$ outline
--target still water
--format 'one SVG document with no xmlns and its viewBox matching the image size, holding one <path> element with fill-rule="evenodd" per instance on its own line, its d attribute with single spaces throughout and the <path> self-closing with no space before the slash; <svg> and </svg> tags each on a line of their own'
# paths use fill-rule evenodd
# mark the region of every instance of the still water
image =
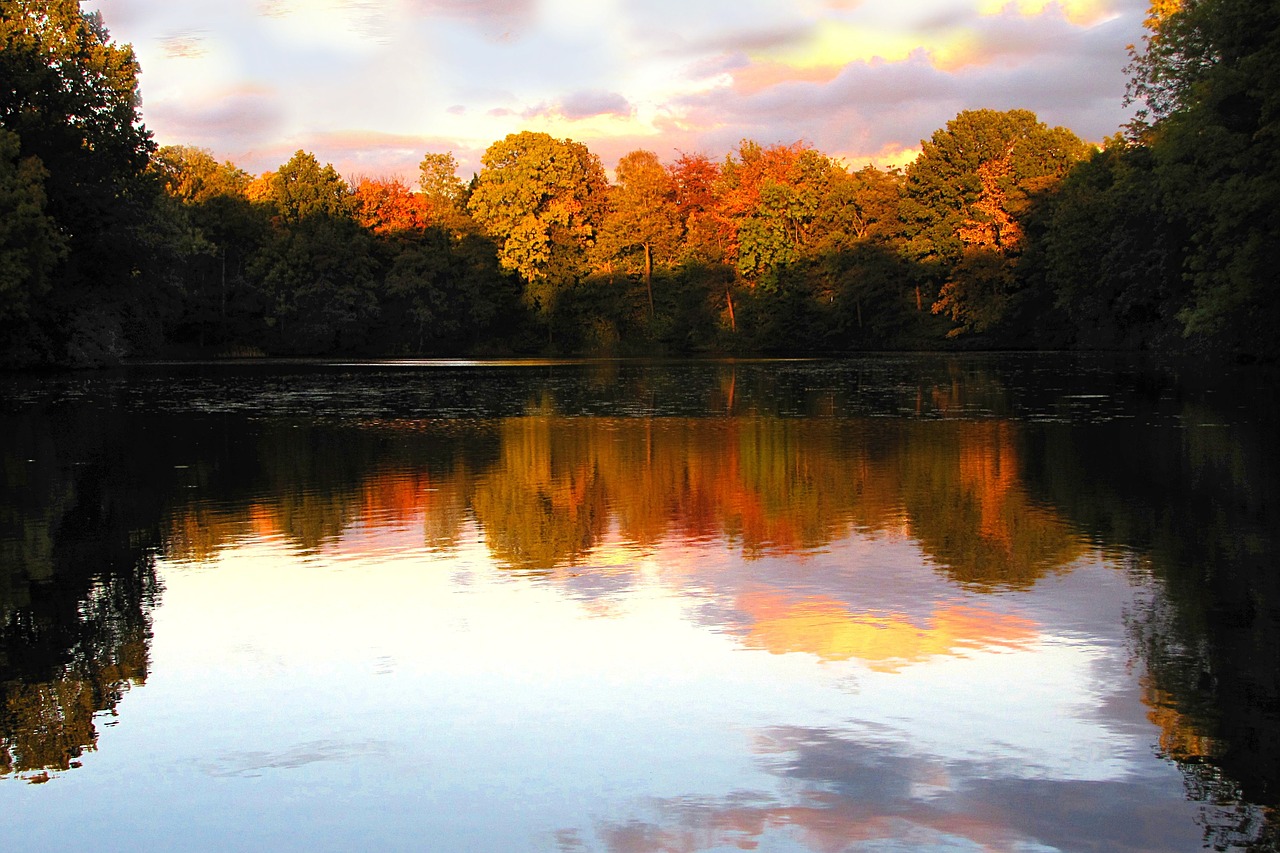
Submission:
<svg viewBox="0 0 1280 853">
<path fill-rule="evenodd" d="M 135 367 L 118 373 L 0 379 L 0 809 L 7 842 L 28 850 L 206 850 L 1023 851 L 1275 849 L 1280 755 L 1280 469 L 1274 373 L 1214 375 L 1104 358 L 1005 356 L 886 356 L 837 362 L 256 364 Z"/>
</svg>

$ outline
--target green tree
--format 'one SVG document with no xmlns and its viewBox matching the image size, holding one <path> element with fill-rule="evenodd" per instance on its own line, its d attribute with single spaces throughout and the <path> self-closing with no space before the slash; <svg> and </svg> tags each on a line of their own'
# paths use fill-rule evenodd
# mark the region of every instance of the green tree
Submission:
<svg viewBox="0 0 1280 853">
<path fill-rule="evenodd" d="M 1065 321 L 1071 344 L 1086 348 L 1129 349 L 1173 346 L 1181 330 L 1174 314 L 1185 304 L 1186 286 L 1181 280 L 1181 254 L 1186 241 L 1186 233 L 1167 218 L 1150 149 L 1115 138 L 1088 160 L 1076 165 L 1046 209 L 1044 231 L 1027 252 L 1033 279 L 1042 279 L 1048 301 Z"/>
<path fill-rule="evenodd" d="M 430 228 L 413 239 L 399 241 L 385 279 L 386 300 L 383 314 L 391 339 L 407 350 L 417 353 L 453 350 L 480 342 L 503 310 L 518 302 L 520 296 L 513 276 L 499 267 L 493 243 L 478 234 L 455 235 L 443 228 Z"/>
<path fill-rule="evenodd" d="M 318 215 L 345 217 L 351 214 L 351 193 L 348 186 L 330 163 L 322 167 L 312 153 L 299 150 L 272 175 L 270 182 L 271 197 L 286 221 L 297 222 L 308 217 Z"/>
<path fill-rule="evenodd" d="M 139 334 L 132 326 L 159 302 L 146 290 L 157 282 L 147 271 L 146 244 L 151 191 L 142 177 L 153 143 L 139 116 L 138 65 L 130 48 L 113 44 L 100 15 L 83 13 L 77 0 L 6 0 L 0 4 L 0 122 L 0 128 L 18 136 L 18 153 L 9 161 L 23 163 L 36 156 L 47 174 L 43 183 L 47 215 L 54 220 L 68 247 L 64 262 L 44 296 L 31 306 L 32 321 L 24 336 L 46 339 L 45 358 L 93 362 L 122 354 Z"/>
<path fill-rule="evenodd" d="M 956 325 L 952 333 L 993 330 L 1007 315 L 1017 295 L 1017 278 L 1013 269 L 1023 248 L 1022 220 L 1036 199 L 1051 191 L 1075 163 L 1089 155 L 1090 147 L 1065 128 L 1049 128 L 1028 110 L 962 112 L 922 144 L 922 153 L 907 169 L 900 212 L 906 235 L 905 250 L 909 258 L 925 267 L 941 285 L 931 310 L 948 315 Z M 994 267 L 1002 262 L 1011 268 L 1001 272 Z"/>
<path fill-rule="evenodd" d="M 886 172 L 869 165 L 855 172 L 838 169 L 830 170 L 827 191 L 816 212 L 814 227 L 816 249 L 833 250 L 850 247 L 863 241 L 886 242 L 898 231 L 898 208 L 901 191 L 901 174 L 896 171 Z"/>
<path fill-rule="evenodd" d="M 38 156 L 49 171 L 48 189 L 53 215 L 67 228 L 87 225 L 85 218 L 100 213 L 111 199 L 118 183 L 142 172 L 154 145 L 140 118 L 137 79 L 139 66 L 130 47 L 114 45 L 99 13 L 82 13 L 78 0 L 5 0 L 0 6 L 0 80 L 0 125 L 21 137 L 21 157 Z"/>
<path fill-rule="evenodd" d="M 580 143 L 528 131 L 510 135 L 490 146 L 482 157 L 483 167 L 467 205 L 480 225 L 498 241 L 500 261 L 505 268 L 518 272 L 526 283 L 526 300 L 549 320 L 559 288 L 578 280 L 587 270 L 587 250 L 593 245 L 604 217 L 607 182 L 599 159 Z"/>
<path fill-rule="evenodd" d="M 179 238 L 175 240 L 181 247 L 178 259 L 182 303 L 170 334 L 177 341 L 205 346 L 212 343 L 234 344 L 236 338 L 251 338 L 259 333 L 261 310 L 251 295 L 246 276 L 248 260 L 269 236 L 268 214 L 262 205 L 255 207 L 245 196 L 251 177 L 230 161 L 220 163 L 206 150 L 185 146 L 165 146 L 156 153 L 151 168 L 163 187 L 162 216 Z"/>
<path fill-rule="evenodd" d="M 6 327 L 27 316 L 32 302 L 42 296 L 50 287 L 52 271 L 66 253 L 65 239 L 58 231 L 56 222 L 47 213 L 47 200 L 44 188 L 47 173 L 38 157 L 30 156 L 19 160 L 20 140 L 16 134 L 0 129 L 0 319 L 4 319 Z"/>
<path fill-rule="evenodd" d="M 1280 206 L 1280 160 L 1275 153 L 1280 145 L 1280 8 L 1275 3 L 1252 0 L 1187 0 L 1171 9 L 1153 8 L 1145 51 L 1134 58 L 1132 94 L 1145 110 L 1131 130 L 1135 140 L 1151 148 L 1167 215 L 1186 228 L 1190 237 L 1183 268 L 1193 290 L 1180 316 L 1185 334 L 1201 344 L 1226 349 L 1246 357 L 1280 358 L 1276 327 L 1280 320 L 1280 306 L 1275 289 L 1275 270 L 1280 264 L 1280 231 L 1275 218 Z"/>
<path fill-rule="evenodd" d="M 294 353 L 315 354 L 356 350 L 366 342 L 368 329 L 378 313 L 376 290 L 379 273 L 372 235 L 349 218 L 316 213 L 297 222 L 287 223 L 278 228 L 252 261 L 250 273 L 262 296 L 273 349 Z"/>
<path fill-rule="evenodd" d="M 609 208 L 604 220 L 598 243 L 606 257 L 616 258 L 638 253 L 642 264 L 642 272 L 648 298 L 650 319 L 654 317 L 652 278 L 655 264 L 669 261 L 678 247 L 681 234 L 679 214 L 675 198 L 675 185 L 670 172 L 653 152 L 638 149 L 623 156 L 616 167 L 617 184 L 609 196 Z"/>
</svg>

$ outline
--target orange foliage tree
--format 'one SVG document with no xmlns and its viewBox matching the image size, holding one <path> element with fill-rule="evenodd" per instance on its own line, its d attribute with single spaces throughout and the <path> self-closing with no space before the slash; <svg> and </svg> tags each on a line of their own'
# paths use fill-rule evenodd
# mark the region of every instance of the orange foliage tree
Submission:
<svg viewBox="0 0 1280 853">
<path fill-rule="evenodd" d="M 364 227 L 382 235 L 419 231 L 429 226 L 432 217 L 429 203 L 423 196 L 411 192 L 407 185 L 395 178 L 362 178 L 357 182 L 353 192 L 353 203 L 356 220 Z"/>
</svg>

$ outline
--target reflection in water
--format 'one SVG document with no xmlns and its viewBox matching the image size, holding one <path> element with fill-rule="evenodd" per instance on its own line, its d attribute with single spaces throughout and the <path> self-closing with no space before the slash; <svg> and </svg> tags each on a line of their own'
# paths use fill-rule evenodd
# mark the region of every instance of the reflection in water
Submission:
<svg viewBox="0 0 1280 853">
<path fill-rule="evenodd" d="M 6 494 L 14 496 L 0 507 L 0 703 L 0 774 L 13 774 L 35 783 L 48 781 L 50 772 L 79 767 L 83 752 L 94 750 L 98 735 L 96 720 L 102 712 L 114 713 L 126 690 L 147 680 L 150 614 L 159 590 L 153 559 L 140 544 L 141 531 L 131 529 L 132 514 L 115 490 L 129 481 L 120 471 L 101 464 L 60 465 L 61 452 L 46 434 L 13 432 L 18 442 L 40 436 L 42 467 L 37 465 L 29 443 L 4 457 Z"/>
<path fill-rule="evenodd" d="M 576 722 L 590 729 L 651 699 L 659 728 L 706 712 L 663 683 L 693 666 L 684 684 L 720 715 L 688 735 L 692 744 L 745 732 L 746 753 L 695 761 L 648 747 L 656 765 L 673 758 L 686 775 L 565 816 L 546 804 L 549 837 L 563 849 L 683 850 L 780 845 L 831 851 L 894 839 L 922 848 L 1187 849 L 1187 795 L 1210 846 L 1264 848 L 1275 842 L 1280 625 L 1275 514 L 1280 480 L 1268 411 L 1241 420 L 1230 406 L 1158 374 L 1080 373 L 1013 358 L 1005 364 L 959 360 L 629 369 L 617 364 L 342 375 L 310 370 L 160 385 L 119 378 L 20 394 L 0 415 L 5 493 L 0 505 L 0 774 L 41 782 L 81 764 L 98 743 L 106 714 L 130 716 L 124 693 L 147 682 L 161 645 L 158 572 L 177 586 L 176 615 L 196 580 L 232 614 L 264 606 L 255 628 L 267 634 L 297 601 L 324 610 L 323 584 L 355 572 L 327 617 L 353 648 L 388 626 L 440 634 L 379 650 L 373 673 L 391 684 L 433 663 L 420 691 L 435 698 L 389 728 L 428 718 L 436 728 L 396 744 L 382 728 L 302 731 L 297 743 L 231 745 L 199 766 L 216 779 L 397 765 L 398 753 L 441 738 L 447 753 L 466 741 L 468 721 L 515 707 L 480 734 L 514 731 L 501 773 L 519 774 L 520 738 L 540 743 L 569 722 L 537 715 L 582 701 L 594 710 Z M 637 636 L 584 687 L 554 644 L 522 666 L 549 674 L 505 676 L 502 661 L 562 634 L 588 650 L 622 625 Z M 676 648 L 630 701 L 591 698 L 599 683 L 627 686 L 638 657 Z M 476 702 L 450 707 L 468 663 L 490 678 Z M 361 589 L 381 590 L 381 570 L 405 581 L 360 612 Z M 335 645 L 326 683 L 356 682 Z M 720 772 L 718 763 L 738 763 L 724 788 L 689 788 Z M 1170 787 L 1160 773 L 1173 765 L 1186 784 Z M 289 684 L 297 662 L 269 670 Z M 566 622 L 540 622 L 570 603 Z"/>
<path fill-rule="evenodd" d="M 628 544 L 645 548 L 668 539 L 721 538 L 740 548 L 746 557 L 811 552 L 851 533 L 896 533 L 917 540 L 936 565 L 957 580 L 983 587 L 1022 587 L 1078 558 L 1085 550 L 1069 526 L 1050 509 L 1033 503 L 1020 479 L 1016 423 L 885 423 L 860 420 L 577 418 L 536 415 L 476 426 L 474 437 L 495 439 L 497 458 L 479 467 L 460 457 L 437 469 L 382 467 L 332 489 L 291 487 L 238 507 L 195 504 L 179 508 L 170 520 L 165 552 L 172 559 L 204 560 L 245 535 L 281 535 L 308 552 L 337 539 L 348 527 L 413 522 L 426 524 L 425 540 L 443 547 L 456 540 L 465 521 L 475 518 L 495 559 L 514 570 L 545 571 L 583 561 L 615 527 Z M 439 433 L 432 424 L 401 423 L 366 435 L 345 435 L 344 442 L 396 443 L 396 430 L 425 445 L 466 447 L 472 437 L 452 423 Z M 273 459 L 286 449 L 268 445 L 262 455 Z"/>
<path fill-rule="evenodd" d="M 972 649 L 1016 648 L 1037 639 L 1036 625 L 1028 620 L 969 607 L 947 606 L 930 615 L 921 625 L 904 614 L 872 614 L 851 612 L 845 603 L 823 598 L 792 602 L 774 593 L 758 593 L 745 596 L 738 604 L 753 620 L 745 644 L 778 654 L 805 652 L 826 661 L 858 659 L 876 671 L 894 672 L 906 664 Z"/>
</svg>

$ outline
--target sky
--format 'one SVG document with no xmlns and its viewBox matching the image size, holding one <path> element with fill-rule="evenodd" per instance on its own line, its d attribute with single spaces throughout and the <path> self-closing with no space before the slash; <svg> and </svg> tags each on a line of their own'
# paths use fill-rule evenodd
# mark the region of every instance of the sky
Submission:
<svg viewBox="0 0 1280 853">
<path fill-rule="evenodd" d="M 623 153 L 645 147 L 669 162 L 684 152 L 723 157 L 745 138 L 768 144 L 803 141 L 853 167 L 904 165 L 931 134 L 964 109 L 1027 109 L 1096 143 L 1116 132 L 1129 116 L 1123 103 L 1129 45 L 1141 41 L 1145 0 L 475 0 L 84 0 L 83 9 L 100 11 L 115 41 L 132 44 L 140 60 L 143 119 L 160 144 L 197 145 L 256 174 L 279 165 L 303 148 L 349 177 L 399 177 L 414 183 L 424 153 L 452 151 L 464 178 L 479 169 L 483 149 L 511 133 L 532 129 L 584 143 L 611 169 Z"/>
</svg>

